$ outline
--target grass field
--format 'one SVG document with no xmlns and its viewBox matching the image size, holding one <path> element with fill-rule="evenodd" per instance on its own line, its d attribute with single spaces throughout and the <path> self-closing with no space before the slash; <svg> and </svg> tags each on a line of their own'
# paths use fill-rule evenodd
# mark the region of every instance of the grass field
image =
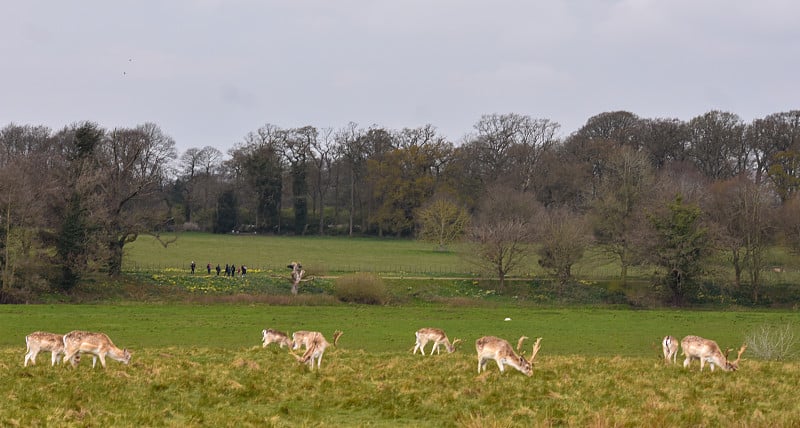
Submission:
<svg viewBox="0 0 800 428">
<path fill-rule="evenodd" d="M 747 310 L 711 311 L 610 309 L 616 265 L 594 249 L 574 272 L 589 279 L 570 289 L 569 303 L 552 294 L 533 260 L 515 274 L 524 279 L 497 293 L 455 252 L 437 252 L 428 244 L 402 240 L 216 235 L 187 233 L 166 249 L 147 236 L 126 247 L 125 277 L 115 281 L 100 276 L 89 279 L 69 296 L 52 296 L 52 301 L 98 302 L 94 304 L 0 305 L 0 398 L 0 426 L 423 426 L 495 427 L 518 426 L 800 426 L 800 413 L 795 390 L 800 381 L 797 343 L 784 361 L 765 361 L 748 350 L 738 372 L 699 372 L 697 363 L 689 370 L 662 363 L 659 342 L 662 336 L 696 334 L 717 340 L 722 348 L 737 348 L 749 334 L 765 326 L 786 326 L 795 337 L 800 337 L 800 312 L 795 309 L 764 311 Z M 86 358 L 78 368 L 49 366 L 49 354 L 40 354 L 37 366 L 23 368 L 25 334 L 38 330 L 63 333 L 75 329 L 102 331 L 134 353 L 130 366 L 109 361 L 107 370 L 92 369 Z M 522 335 L 543 339 L 532 378 L 510 369 L 501 375 L 493 362 L 479 375 L 473 341 L 484 335 L 496 335 L 514 342 Z M 320 330 L 330 339 L 334 330 L 344 330 L 338 348 L 327 350 L 319 372 L 304 368 L 284 349 L 260 347 L 261 329 Z M 353 272 L 373 272 L 383 277 L 391 296 L 387 306 L 345 305 L 332 297 L 337 276 Z M 455 353 L 430 356 L 411 355 L 415 329 L 428 326 L 444 328 L 452 339 L 462 339 Z M 299 296 L 289 295 L 286 264 L 298 259 L 316 279 L 303 285 Z M 203 272 L 207 262 L 245 264 L 251 268 L 247 278 L 220 278 Z M 798 270 L 793 257 L 779 259 L 789 270 L 766 279 L 772 283 L 791 283 Z M 187 273 L 192 259 L 199 265 L 197 275 Z M 632 277 L 647 278 L 648 272 L 633 270 Z M 607 278 L 602 287 L 595 278 Z"/>
<path fill-rule="evenodd" d="M 5 426 L 63 425 L 72 426 L 529 426 L 571 425 L 576 426 L 798 426 L 800 415 L 794 390 L 800 379 L 800 365 L 796 361 L 768 362 L 746 357 L 737 373 L 690 370 L 662 365 L 657 344 L 662 335 L 698 334 L 717 339 L 722 347 L 740 345 L 746 332 L 766 323 L 800 325 L 797 312 L 713 312 L 556 309 L 335 306 L 314 307 L 251 305 L 48 305 L 0 306 L 0 368 L 11 382 L 2 382 L 0 394 L 5 397 L 0 416 Z M 110 360 L 108 370 L 92 369 L 86 360 L 76 369 L 49 366 L 49 355 L 40 355 L 38 366 L 23 368 L 24 335 L 35 330 L 65 331 L 75 328 L 106 331 L 118 346 L 132 349 L 134 357 L 129 367 Z M 544 338 L 532 378 L 512 370 L 501 375 L 491 362 L 487 372 L 477 375 L 474 339 L 487 333 L 514 340 L 521 335 Z M 329 336 L 335 328 L 345 331 L 337 347 L 326 352 L 321 371 L 315 373 L 299 365 L 285 350 L 260 347 L 260 329 L 268 327 L 284 330 L 315 329 Z M 455 353 L 423 357 L 411 355 L 414 331 L 421 326 L 438 326 L 463 342 Z"/>
</svg>

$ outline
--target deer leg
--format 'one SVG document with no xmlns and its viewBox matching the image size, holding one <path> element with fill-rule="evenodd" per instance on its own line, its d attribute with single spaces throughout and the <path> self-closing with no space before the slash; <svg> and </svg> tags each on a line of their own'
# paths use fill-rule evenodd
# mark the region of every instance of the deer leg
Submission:
<svg viewBox="0 0 800 428">
<path fill-rule="evenodd" d="M 24 367 L 27 367 L 29 360 L 33 366 L 36 364 L 35 358 L 36 358 L 37 353 L 33 351 L 29 351 L 25 356 Z"/>
</svg>

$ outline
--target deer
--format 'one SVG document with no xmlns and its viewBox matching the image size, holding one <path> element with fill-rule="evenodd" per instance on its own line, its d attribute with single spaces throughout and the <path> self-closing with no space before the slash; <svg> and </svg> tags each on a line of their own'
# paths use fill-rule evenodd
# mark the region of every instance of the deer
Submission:
<svg viewBox="0 0 800 428">
<path fill-rule="evenodd" d="M 262 340 L 263 344 L 262 347 L 265 348 L 271 343 L 278 343 L 281 349 L 285 346 L 290 347 L 293 345 L 292 341 L 287 334 L 273 329 L 263 329 L 262 332 Z"/>
<path fill-rule="evenodd" d="M 24 367 L 27 367 L 29 361 L 32 365 L 36 365 L 36 358 L 39 352 L 46 351 L 51 353 L 51 366 L 55 366 L 59 360 L 59 356 L 64 354 L 63 335 L 46 332 L 38 331 L 30 334 L 25 337 L 26 345 L 26 353 L 24 361 Z"/>
<path fill-rule="evenodd" d="M 675 363 L 677 362 L 677 357 L 679 342 L 676 337 L 669 335 L 662 338 L 662 349 L 666 364 Z"/>
<path fill-rule="evenodd" d="M 64 349 L 65 355 L 63 359 L 64 363 L 71 360 L 73 367 L 77 366 L 77 361 L 74 357 L 78 356 L 81 353 L 93 354 L 93 362 L 92 367 L 95 367 L 97 359 L 99 358 L 102 368 L 106 369 L 106 356 L 107 356 L 126 365 L 130 363 L 131 353 L 126 349 L 121 349 L 115 346 L 107 335 L 103 333 L 82 331 L 75 331 L 65 334 L 63 338 Z"/>
<path fill-rule="evenodd" d="M 327 348 L 331 345 L 320 332 L 311 332 L 305 353 L 301 356 L 292 353 L 299 363 L 307 364 L 312 370 L 314 367 L 314 362 L 316 359 L 316 366 L 318 370 L 321 365 L 322 356 Z M 336 330 L 333 335 L 334 341 L 332 346 L 337 346 L 339 339 L 343 333 L 342 331 Z"/>
<path fill-rule="evenodd" d="M 316 332 L 308 331 L 300 330 L 302 331 L 297 331 L 292 334 L 292 350 L 298 349 L 302 346 L 306 349 L 308 349 L 313 338 Z"/>
<path fill-rule="evenodd" d="M 413 349 L 413 354 L 416 354 L 417 350 L 420 350 L 422 355 L 425 356 L 424 348 L 429 341 L 434 341 L 433 346 L 429 355 L 433 355 L 434 351 L 438 354 L 441 352 L 439 346 L 443 344 L 448 352 L 451 353 L 455 351 L 455 345 L 461 341 L 460 339 L 456 339 L 451 343 L 443 330 L 436 328 L 422 328 L 415 332 L 416 341 L 415 346 Z"/>
<path fill-rule="evenodd" d="M 528 338 L 525 336 L 520 337 L 517 344 L 517 352 L 512 348 L 508 341 L 494 336 L 486 336 L 479 338 L 476 342 L 476 348 L 478 356 L 478 373 L 485 371 L 488 360 L 494 360 L 497 364 L 501 373 L 505 371 L 505 365 L 511 366 L 522 373 L 530 377 L 533 373 L 533 366 L 534 360 L 540 348 L 541 337 L 537 339 L 534 345 L 530 359 L 526 360 L 523 356 L 516 353 L 520 351 L 523 341 Z"/>
<path fill-rule="evenodd" d="M 711 371 L 713 372 L 716 366 L 725 371 L 736 371 L 742 355 L 745 351 L 747 347 L 746 343 L 742 345 L 738 352 L 737 360 L 731 361 L 728 360 L 728 355 L 732 349 L 729 349 L 723 354 L 717 343 L 715 341 L 692 335 L 683 338 L 681 342 L 681 346 L 685 359 L 683 365 L 687 369 L 694 358 L 700 360 L 700 371 L 702 371 L 706 362 L 710 364 Z"/>
</svg>

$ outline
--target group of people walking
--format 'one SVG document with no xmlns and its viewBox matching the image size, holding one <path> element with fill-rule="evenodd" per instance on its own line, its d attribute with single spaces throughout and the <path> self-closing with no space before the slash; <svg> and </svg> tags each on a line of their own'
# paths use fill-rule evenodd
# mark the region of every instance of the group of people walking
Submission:
<svg viewBox="0 0 800 428">
<path fill-rule="evenodd" d="M 247 268 L 244 264 L 238 267 L 234 264 L 226 264 L 224 268 L 224 275 L 227 277 L 234 277 L 238 276 L 245 277 L 247 272 Z M 220 276 L 223 271 L 222 267 L 218 263 L 214 269 L 217 276 Z M 193 260 L 190 265 L 191 273 L 194 274 L 196 270 L 196 264 Z M 212 266 L 210 262 L 206 266 L 209 276 L 212 272 Z"/>
</svg>

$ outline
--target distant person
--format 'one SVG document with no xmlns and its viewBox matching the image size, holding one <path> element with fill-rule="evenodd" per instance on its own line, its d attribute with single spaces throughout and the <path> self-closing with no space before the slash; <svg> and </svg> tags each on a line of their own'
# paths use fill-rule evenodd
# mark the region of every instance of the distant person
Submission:
<svg viewBox="0 0 800 428">
<path fill-rule="evenodd" d="M 235 264 L 231 264 L 231 277 L 235 277 L 236 276 L 237 270 Z"/>
<path fill-rule="evenodd" d="M 241 268 L 241 276 L 244 277 L 245 277 L 247 269 L 245 265 L 242 265 Z"/>
<path fill-rule="evenodd" d="M 229 264 L 226 264 L 225 269 L 225 275 L 227 278 L 230 274 L 230 268 Z"/>
<path fill-rule="evenodd" d="M 216 271 L 216 275 L 219 276 L 221 271 L 221 268 L 219 264 L 217 264 L 215 269 Z"/>
<path fill-rule="evenodd" d="M 191 270 L 192 275 L 193 274 L 195 273 L 196 265 L 194 261 L 192 261 L 190 266 Z"/>
<path fill-rule="evenodd" d="M 210 276 L 211 272 L 211 266 L 210 261 L 207 265 L 207 272 Z"/>
</svg>

